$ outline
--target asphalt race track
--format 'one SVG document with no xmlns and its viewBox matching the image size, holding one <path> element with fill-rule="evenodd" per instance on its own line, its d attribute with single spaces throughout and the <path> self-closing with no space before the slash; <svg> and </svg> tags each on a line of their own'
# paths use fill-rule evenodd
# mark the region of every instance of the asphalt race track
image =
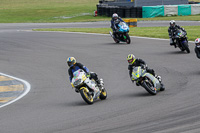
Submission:
<svg viewBox="0 0 200 133">
<path fill-rule="evenodd" d="M 2 108 L 0 108 L 0 132 L 3 133 L 200 133 L 200 93 L 199 89 L 200 65 L 200 60 L 196 58 L 194 51 L 194 44 L 190 43 L 191 54 L 186 54 L 185 52 L 181 52 L 178 48 L 170 47 L 168 40 L 159 40 L 131 37 L 132 42 L 130 45 L 124 44 L 115 44 L 109 35 L 87 34 L 56 32 L 34 32 L 27 28 L 26 24 L 14 27 L 14 24 L 2 24 L 0 27 L 4 27 L 0 31 L 0 71 L 7 74 L 26 80 L 31 84 L 31 90 L 26 96 L 16 102 Z M 105 84 L 108 94 L 108 98 L 103 101 L 97 101 L 92 105 L 87 105 L 83 100 L 80 95 L 74 91 L 71 87 L 68 76 L 66 60 L 68 56 L 73 56 L 80 62 L 84 64 L 92 71 L 96 72 L 100 78 L 104 79 Z M 129 53 L 134 53 L 136 57 L 144 59 L 147 63 L 149 67 L 154 69 L 158 75 L 161 75 L 167 90 L 159 93 L 155 96 L 148 94 L 142 87 L 138 87 L 130 81 L 128 74 L 128 65 L 126 58 Z"/>
</svg>

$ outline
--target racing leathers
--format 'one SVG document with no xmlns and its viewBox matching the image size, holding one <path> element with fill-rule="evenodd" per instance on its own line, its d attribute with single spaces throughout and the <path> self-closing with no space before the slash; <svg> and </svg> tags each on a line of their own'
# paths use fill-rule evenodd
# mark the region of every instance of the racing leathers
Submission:
<svg viewBox="0 0 200 133">
<path fill-rule="evenodd" d="M 194 48 L 197 58 L 199 58 L 200 60 L 200 47 L 195 46 L 195 50 Z"/>
<path fill-rule="evenodd" d="M 170 45 L 173 46 L 173 44 L 176 49 L 175 39 L 174 36 L 175 38 L 175 33 L 177 29 L 180 29 L 187 33 L 184 28 L 183 28 L 178 25 L 173 25 L 175 26 L 170 26 L 168 29 L 169 36 L 170 40 Z"/>
<path fill-rule="evenodd" d="M 119 31 L 118 32 L 119 29 L 118 24 L 121 22 L 125 22 L 120 18 L 122 17 L 117 17 L 119 18 L 115 20 L 113 17 L 111 20 L 111 28 L 113 31 L 113 35 L 116 39 L 116 35 Z"/>
<path fill-rule="evenodd" d="M 147 68 L 146 65 L 145 61 L 144 61 L 141 59 L 136 59 L 134 63 L 133 64 L 128 66 L 129 74 L 130 77 L 132 77 L 132 73 L 133 67 L 135 67 L 140 66 L 144 68 L 145 67 L 146 67 L 146 71 L 150 73 L 154 76 L 155 76 L 155 71 L 152 69 Z"/>
</svg>

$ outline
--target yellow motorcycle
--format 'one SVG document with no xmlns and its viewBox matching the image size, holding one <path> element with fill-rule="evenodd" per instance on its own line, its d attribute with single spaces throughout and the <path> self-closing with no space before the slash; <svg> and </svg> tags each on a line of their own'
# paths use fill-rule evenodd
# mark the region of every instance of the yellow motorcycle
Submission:
<svg viewBox="0 0 200 133">
<path fill-rule="evenodd" d="M 144 69 L 140 66 L 136 67 L 134 67 L 132 73 L 132 80 L 135 81 L 136 81 L 136 83 L 146 89 L 146 91 L 153 95 L 156 95 L 159 90 L 160 92 L 161 86 L 161 84 L 158 79 L 153 76 L 153 75 L 149 73 Z"/>
<path fill-rule="evenodd" d="M 72 87 L 76 88 L 81 95 L 85 102 L 89 104 L 93 104 L 94 100 L 100 99 L 103 100 L 107 98 L 107 93 L 105 87 L 104 89 L 103 79 L 100 79 L 101 85 L 102 86 L 98 86 L 94 79 L 89 79 L 91 78 L 86 77 L 86 72 L 81 69 L 78 70 L 73 73 L 74 78 L 73 76 L 72 81 Z"/>
</svg>

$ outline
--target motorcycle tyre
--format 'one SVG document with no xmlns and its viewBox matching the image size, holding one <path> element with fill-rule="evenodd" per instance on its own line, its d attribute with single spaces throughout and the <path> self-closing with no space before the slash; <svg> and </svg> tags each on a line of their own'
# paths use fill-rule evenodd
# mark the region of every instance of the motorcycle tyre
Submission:
<svg viewBox="0 0 200 133">
<path fill-rule="evenodd" d="M 157 91 L 156 90 L 152 90 L 148 85 L 149 83 L 144 81 L 142 85 L 146 90 L 148 92 L 152 95 L 156 95 L 157 93 Z M 154 89 L 154 88 L 153 87 L 153 89 Z"/>
<path fill-rule="evenodd" d="M 101 100 L 105 100 L 107 97 L 107 92 L 105 88 L 101 91 L 99 99 L 100 97 Z"/>
<path fill-rule="evenodd" d="M 129 36 L 127 32 L 126 37 L 127 37 L 126 42 L 128 44 L 132 43 L 131 42 L 130 36 Z"/>
<path fill-rule="evenodd" d="M 115 43 L 119 43 L 121 41 L 117 41 L 119 40 L 113 38 L 115 42 Z"/>
<path fill-rule="evenodd" d="M 186 53 L 190 53 L 190 50 L 187 42 L 184 42 L 183 45 L 184 49 L 188 52 Z"/>
<path fill-rule="evenodd" d="M 93 99 L 92 95 L 88 95 L 89 90 L 85 87 L 83 87 L 80 89 L 80 93 L 85 102 L 89 104 L 93 104 Z"/>
</svg>

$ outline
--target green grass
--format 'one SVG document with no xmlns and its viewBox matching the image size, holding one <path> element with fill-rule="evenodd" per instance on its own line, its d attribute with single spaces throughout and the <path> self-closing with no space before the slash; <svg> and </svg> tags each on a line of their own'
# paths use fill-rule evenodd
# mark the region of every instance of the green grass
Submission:
<svg viewBox="0 0 200 133">
<path fill-rule="evenodd" d="M 110 17 L 101 16 L 95 17 L 93 17 L 93 11 L 96 10 L 96 4 L 97 4 L 99 0 L 1 0 L 0 3 L 0 23 L 31 23 L 29 22 L 37 23 L 54 22 L 52 23 L 61 22 L 74 22 L 95 21 L 106 21 L 110 20 Z M 197 15 L 193 16 L 183 16 L 167 17 L 145 18 L 140 18 L 137 20 L 172 20 L 170 19 L 179 20 L 189 20 L 200 21 L 200 15 Z M 73 17 L 71 18 L 65 18 L 67 17 Z M 193 0 L 196 1 L 200 1 L 200 0 Z M 84 15 L 87 14 L 89 15 Z"/>
<path fill-rule="evenodd" d="M 30 22 L 66 22 L 70 20 L 71 19 L 64 19 L 63 16 L 66 17 L 72 17 L 76 16 L 76 18 L 73 18 L 75 22 L 78 19 L 82 20 L 89 19 L 87 18 L 91 19 L 93 18 L 92 14 L 93 12 L 96 8 L 96 4 L 98 3 L 98 0 L 1 0 L 0 5 L 0 23 L 9 23 Z M 86 14 L 91 14 L 86 16 L 83 15 Z M 83 16 L 85 17 L 82 18 L 78 16 Z"/>
<path fill-rule="evenodd" d="M 168 27 L 133 27 L 135 28 L 130 28 L 130 30 L 129 35 L 134 36 L 150 37 L 157 38 L 163 38 L 167 39 L 169 38 L 168 33 Z M 59 29 L 34 29 L 34 31 L 55 31 L 72 32 L 77 32 L 92 33 L 96 33 L 109 34 L 110 28 L 63 28 Z M 200 26 L 184 26 L 185 30 L 186 29 L 188 35 L 188 39 L 191 41 L 194 41 L 196 38 L 200 37 Z"/>
</svg>

